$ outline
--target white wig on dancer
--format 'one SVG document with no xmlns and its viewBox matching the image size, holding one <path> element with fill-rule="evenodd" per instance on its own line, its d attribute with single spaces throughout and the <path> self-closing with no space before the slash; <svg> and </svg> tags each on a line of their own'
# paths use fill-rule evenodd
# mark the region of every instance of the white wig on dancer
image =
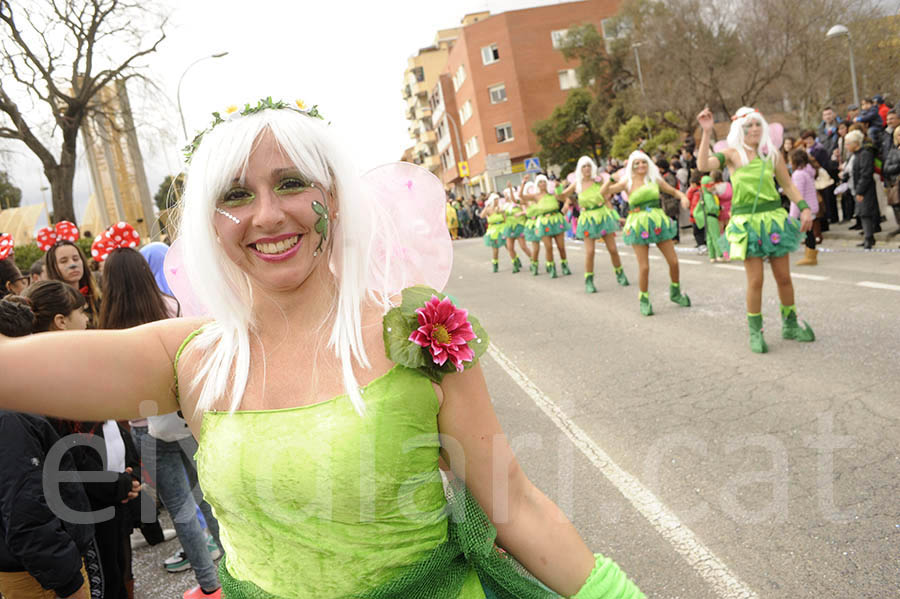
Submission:
<svg viewBox="0 0 900 599">
<path fill-rule="evenodd" d="M 504 188 L 502 192 L 505 202 L 510 203 L 515 203 L 519 198 L 515 191 L 508 187 Z"/>
<path fill-rule="evenodd" d="M 758 154 L 774 162 L 779 152 L 770 136 L 768 123 L 758 110 L 748 107 L 741 107 L 732 118 L 732 124 L 727 139 L 728 146 L 738 151 L 745 165 L 752 159 L 748 157 L 744 142 L 745 129 L 753 120 L 760 123 L 762 129 L 759 144 L 756 150 Z"/>
<path fill-rule="evenodd" d="M 590 164 L 591 168 L 590 178 L 596 181 L 598 167 L 594 160 L 588 156 L 581 156 L 578 161 L 575 170 L 575 189 L 576 193 L 581 194 L 582 192 L 582 179 L 583 181 L 582 167 L 586 164 Z"/>
<path fill-rule="evenodd" d="M 328 194 L 329 226 L 330 234 L 321 260 L 326 259 L 338 283 L 329 316 L 322 324 L 331 328 L 327 346 L 341 359 L 344 388 L 358 413 L 364 414 L 365 408 L 353 371 L 353 361 L 365 367 L 369 365 L 361 334 L 361 304 L 367 295 L 384 306 L 389 306 L 387 290 L 366 291 L 369 268 L 391 268 L 368 260 L 375 234 L 380 228 L 390 236 L 391 225 L 372 201 L 367 200 L 356 176 L 325 121 L 285 109 L 267 109 L 220 124 L 205 134 L 194 154 L 187 174 L 179 232 L 183 247 L 184 268 L 191 285 L 214 319 L 187 349 L 200 351 L 198 374 L 190 383 L 200 388 L 197 411 L 208 411 L 218 399 L 227 398 L 231 410 L 237 409 L 246 389 L 251 357 L 249 336 L 259 334 L 252 309 L 255 299 L 250 273 L 245 272 L 229 259 L 218 242 L 214 218 L 217 201 L 229 188 L 235 178 L 243 182 L 247 174 L 249 157 L 263 133 L 271 133 L 283 152 L 305 177 Z M 340 208 L 340 220 L 335 217 Z"/>
<path fill-rule="evenodd" d="M 641 159 L 645 160 L 648 166 L 648 171 L 645 180 L 646 183 L 657 182 L 661 179 L 661 175 L 657 166 L 644 151 L 634 150 L 629 156 L 625 169 L 625 173 L 622 180 L 626 182 L 625 190 L 630 191 L 632 184 L 632 177 L 634 162 Z"/>
<path fill-rule="evenodd" d="M 499 194 L 492 192 L 489 196 L 485 202 L 485 208 L 492 208 L 497 203 L 500 198 Z"/>
<path fill-rule="evenodd" d="M 523 187 L 522 193 L 528 195 L 533 195 L 538 193 L 537 185 L 532 181 L 527 181 Z"/>
<path fill-rule="evenodd" d="M 540 193 L 539 184 L 542 181 L 544 181 L 546 185 L 546 193 L 555 194 L 555 189 L 551 187 L 551 183 L 546 176 L 542 174 L 537 176 L 534 181 L 536 189 L 536 193 Z"/>
</svg>

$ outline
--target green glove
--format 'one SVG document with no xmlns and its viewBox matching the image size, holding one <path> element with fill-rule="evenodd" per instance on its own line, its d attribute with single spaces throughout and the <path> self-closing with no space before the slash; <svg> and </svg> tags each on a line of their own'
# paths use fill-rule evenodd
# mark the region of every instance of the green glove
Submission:
<svg viewBox="0 0 900 599">
<path fill-rule="evenodd" d="M 572 599 L 646 599 L 646 597 L 618 566 L 616 563 L 600 554 L 595 554 L 595 566 L 582 587 Z"/>
</svg>

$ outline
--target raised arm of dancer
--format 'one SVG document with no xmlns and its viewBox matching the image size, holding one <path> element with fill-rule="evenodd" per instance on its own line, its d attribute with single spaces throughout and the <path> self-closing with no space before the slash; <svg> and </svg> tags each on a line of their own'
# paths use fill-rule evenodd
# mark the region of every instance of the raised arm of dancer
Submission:
<svg viewBox="0 0 900 599">
<path fill-rule="evenodd" d="M 601 187 L 601 192 L 604 196 L 608 198 L 616 194 L 622 192 L 625 188 L 626 184 L 625 180 L 613 183 L 611 178 L 606 180 L 605 180 Z"/>
<path fill-rule="evenodd" d="M 711 144 L 711 135 L 714 123 L 714 117 L 707 105 L 696 118 L 702 129 L 702 134 L 700 142 L 698 146 L 697 161 L 697 168 L 702 172 L 706 172 L 723 169 L 727 164 L 721 164 L 717 157 L 710 152 Z M 732 155 L 735 151 L 729 147 L 722 152 L 726 158 L 726 162 L 730 162 L 734 165 L 735 159 Z"/>
<path fill-rule="evenodd" d="M 466 371 L 446 375 L 441 384 L 443 400 L 438 419 L 440 433 L 448 439 L 444 444 L 444 454 L 454 474 L 463 480 L 497 529 L 497 542 L 545 584 L 565 597 L 576 595 L 594 566 L 594 557 L 574 527 L 559 508 L 531 483 L 520 467 L 497 420 L 480 366 L 476 365 Z"/>
<path fill-rule="evenodd" d="M 541 195 L 539 192 L 533 193 L 534 194 L 525 193 L 524 189 L 526 183 L 530 178 L 528 174 L 523 177 L 522 184 L 522 190 L 521 195 L 522 199 L 528 202 L 533 202 L 539 200 Z"/>
<path fill-rule="evenodd" d="M 658 184 L 661 190 L 668 195 L 677 197 L 680 199 L 682 207 L 686 209 L 689 208 L 690 204 L 689 200 L 685 194 L 679 190 L 676 189 L 669 184 L 664 179 L 659 179 Z"/>
<path fill-rule="evenodd" d="M 775 161 L 775 175 L 785 194 L 789 198 L 791 202 L 797 205 L 800 211 L 801 232 L 805 232 L 811 229 L 813 221 L 811 210 L 803 199 L 801 194 L 794 184 L 784 162 L 778 154 L 776 154 Z"/>
<path fill-rule="evenodd" d="M 83 421 L 121 420 L 139 418 L 150 408 L 157 410 L 152 415 L 174 412 L 179 409 L 174 392 L 173 358 L 181 342 L 203 322 L 191 319 L 169 319 L 130 329 L 57 333 L 51 332 L 13 339 L 0 336 L 0 361 L 7 375 L 0 378 L 0 408 Z M 156 402 L 155 406 L 141 403 Z"/>
<path fill-rule="evenodd" d="M 570 198 L 576 187 L 575 183 L 570 183 L 565 189 L 560 192 L 559 196 L 563 198 Z"/>
</svg>

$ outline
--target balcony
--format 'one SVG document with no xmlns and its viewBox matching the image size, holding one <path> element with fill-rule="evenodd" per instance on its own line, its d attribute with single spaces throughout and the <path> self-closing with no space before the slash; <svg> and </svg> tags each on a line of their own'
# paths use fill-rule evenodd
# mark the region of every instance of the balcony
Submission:
<svg viewBox="0 0 900 599">
<path fill-rule="evenodd" d="M 408 87 L 410 87 L 412 95 L 419 96 L 423 96 L 423 95 L 427 96 L 428 90 L 426 86 L 424 81 L 418 82 Z"/>
<path fill-rule="evenodd" d="M 423 142 L 429 144 L 435 144 L 437 141 L 437 136 L 436 132 L 432 129 L 433 130 L 428 130 L 420 133 L 419 139 Z"/>
<path fill-rule="evenodd" d="M 441 166 L 440 160 L 439 156 L 427 156 L 424 161 L 423 165 L 431 171 L 435 171 L 440 170 Z"/>
<path fill-rule="evenodd" d="M 411 90 L 410 85 L 407 85 L 403 87 L 402 91 L 402 95 L 404 99 L 408 99 L 411 95 Z"/>
<path fill-rule="evenodd" d="M 408 106 L 407 110 L 406 111 L 406 119 L 411 121 L 416 120 L 416 114 L 415 105 L 411 106 Z"/>
<path fill-rule="evenodd" d="M 422 105 L 420 104 L 415 106 L 415 116 L 416 120 L 419 120 L 431 117 L 433 112 L 430 106 L 426 104 Z"/>
<path fill-rule="evenodd" d="M 409 128 L 408 126 L 408 131 L 410 138 L 414 140 L 418 140 L 420 135 L 419 128 L 417 127 L 410 126 Z"/>
</svg>

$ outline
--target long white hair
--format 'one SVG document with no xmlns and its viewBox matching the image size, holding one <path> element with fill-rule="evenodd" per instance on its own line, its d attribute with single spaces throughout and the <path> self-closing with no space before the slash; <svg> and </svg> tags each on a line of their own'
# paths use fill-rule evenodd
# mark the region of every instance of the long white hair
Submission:
<svg viewBox="0 0 900 599">
<path fill-rule="evenodd" d="M 748 157 L 744 142 L 744 127 L 753 121 L 759 122 L 762 128 L 760 140 L 755 152 L 774 163 L 779 152 L 769 134 L 769 126 L 766 120 L 758 110 L 748 107 L 741 107 L 732 118 L 732 124 L 727 139 L 729 147 L 736 149 L 741 156 L 745 165 L 752 159 Z"/>
<path fill-rule="evenodd" d="M 581 194 L 582 192 L 582 183 L 583 177 L 582 172 L 582 167 L 586 164 L 590 164 L 591 168 L 590 178 L 594 181 L 597 177 L 597 172 L 598 168 L 596 163 L 590 156 L 581 156 L 578 161 L 575 170 L 575 189 L 576 193 Z"/>
<path fill-rule="evenodd" d="M 361 334 L 361 304 L 367 295 L 387 307 L 390 303 L 385 289 L 367 292 L 369 257 L 376 230 L 385 226 L 379 211 L 365 196 L 358 177 L 344 156 L 325 122 L 290 110 L 267 109 L 219 125 L 206 134 L 194 154 L 187 174 L 179 232 L 183 245 L 184 268 L 193 288 L 201 297 L 214 321 L 188 347 L 199 352 L 200 367 L 191 384 L 200 388 L 197 412 L 209 410 L 221 398 L 227 398 L 230 411 L 238 408 L 246 388 L 250 364 L 250 336 L 259 334 L 253 311 L 253 289 L 249 276 L 229 259 L 218 242 L 214 221 L 216 203 L 236 178 L 245 180 L 250 155 L 263 133 L 270 132 L 284 153 L 305 177 L 330 193 L 340 209 L 340 219 L 331 218 L 329 242 L 324 255 L 336 280 L 337 292 L 323 326 L 331 325 L 328 347 L 340 358 L 345 390 L 358 413 L 364 414 L 365 408 L 353 371 L 353 360 L 367 368 L 369 364 Z"/>
<path fill-rule="evenodd" d="M 541 174 L 536 177 L 534 181 L 536 193 L 540 193 L 539 184 L 543 179 L 546 185 L 546 193 L 551 194 L 555 194 L 555 189 L 549 180 L 545 175 Z"/>
<path fill-rule="evenodd" d="M 661 175 L 657 166 L 646 153 L 640 150 L 635 150 L 629 156 L 625 169 L 625 173 L 622 180 L 626 182 L 625 192 L 631 193 L 633 166 L 635 160 L 644 159 L 647 163 L 648 167 L 648 171 L 645 177 L 645 183 L 657 182 L 661 179 Z"/>
<path fill-rule="evenodd" d="M 489 196 L 485 202 L 485 208 L 491 208 L 495 206 L 500 198 L 499 194 L 492 192 Z"/>
<path fill-rule="evenodd" d="M 523 187 L 522 193 L 526 194 L 531 195 L 538 193 L 538 189 L 536 184 L 532 181 L 527 181 Z"/>
</svg>

